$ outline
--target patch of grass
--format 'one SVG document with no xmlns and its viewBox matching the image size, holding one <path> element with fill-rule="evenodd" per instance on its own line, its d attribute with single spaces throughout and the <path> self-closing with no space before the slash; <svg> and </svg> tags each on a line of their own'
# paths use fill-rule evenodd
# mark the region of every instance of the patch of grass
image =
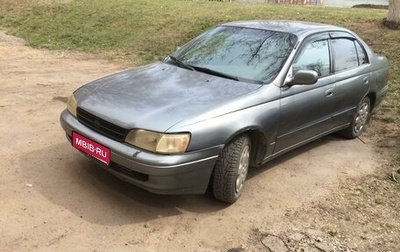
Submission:
<svg viewBox="0 0 400 252">
<path fill-rule="evenodd" d="M 383 122 L 390 123 L 395 123 L 396 122 L 395 118 L 391 117 L 384 117 L 379 120 L 382 120 Z"/>
<path fill-rule="evenodd" d="M 75 1 L 52 1 L 48 4 L 35 4 L 26 0 L 24 5 L 8 5 L 0 9 L 1 20 L 0 25 L 8 28 L 14 34 L 27 40 L 31 46 L 40 48 L 76 50 L 88 52 L 111 52 L 124 55 L 136 54 L 146 63 L 163 57 L 180 45 L 207 29 L 217 24 L 234 20 L 259 19 L 294 19 L 330 23 L 354 28 L 356 23 L 368 23 L 383 19 L 385 12 L 381 10 L 372 10 L 321 8 L 285 5 L 245 4 L 230 4 L 219 2 L 202 2 L 171 0 L 156 1 L 144 0 L 97 0 Z"/>
<path fill-rule="evenodd" d="M 392 143 L 386 139 L 385 138 L 381 138 L 383 139 L 380 139 L 376 145 L 377 147 L 382 148 L 391 148 L 396 147 L 394 143 Z"/>
<path fill-rule="evenodd" d="M 395 167 L 400 168 L 400 155 L 396 155 L 398 156 L 395 156 L 392 160 L 390 164 L 391 166 L 397 168 Z"/>
<path fill-rule="evenodd" d="M 384 200 L 381 198 L 376 198 L 375 200 L 374 198 L 374 203 L 377 205 L 383 205 L 384 204 Z"/>
<path fill-rule="evenodd" d="M 329 230 L 328 233 L 331 237 L 334 237 L 338 235 L 338 232 L 334 230 Z"/>
</svg>

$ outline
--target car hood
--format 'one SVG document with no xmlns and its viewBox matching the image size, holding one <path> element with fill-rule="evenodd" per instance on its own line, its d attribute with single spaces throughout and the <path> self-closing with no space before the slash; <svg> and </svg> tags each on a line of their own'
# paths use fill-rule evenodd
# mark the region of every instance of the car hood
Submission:
<svg viewBox="0 0 400 252">
<path fill-rule="evenodd" d="M 227 113 L 231 111 L 222 111 L 217 109 L 222 105 L 230 102 L 238 97 L 258 89 L 261 85 L 235 81 L 181 68 L 165 63 L 160 62 L 154 64 L 114 74 L 92 82 L 84 86 L 75 92 L 79 107 L 103 119 L 127 129 L 140 128 L 162 132 L 165 132 L 174 125 L 185 120 L 189 120 L 214 109 L 220 113 Z M 232 107 L 230 110 L 240 109 Z"/>
</svg>

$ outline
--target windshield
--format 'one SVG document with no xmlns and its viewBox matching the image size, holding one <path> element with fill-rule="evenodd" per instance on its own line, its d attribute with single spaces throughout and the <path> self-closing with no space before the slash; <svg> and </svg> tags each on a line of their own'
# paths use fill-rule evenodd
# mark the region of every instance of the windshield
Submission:
<svg viewBox="0 0 400 252">
<path fill-rule="evenodd" d="M 213 29 L 201 35 L 177 51 L 174 56 L 186 64 L 192 66 L 197 70 L 205 69 L 220 73 L 228 76 L 237 77 L 237 79 L 261 83 L 271 82 L 278 74 L 294 46 L 297 40 L 296 36 L 292 34 L 273 31 L 236 27 L 222 26 Z"/>
</svg>

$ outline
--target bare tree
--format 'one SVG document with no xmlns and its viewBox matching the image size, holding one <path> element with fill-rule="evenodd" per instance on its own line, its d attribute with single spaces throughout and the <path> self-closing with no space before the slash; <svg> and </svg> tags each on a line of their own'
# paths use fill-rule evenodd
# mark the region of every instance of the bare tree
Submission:
<svg viewBox="0 0 400 252">
<path fill-rule="evenodd" d="M 391 28 L 395 28 L 399 29 L 400 27 L 400 0 L 389 0 L 389 4 L 388 13 L 387 17 L 384 22 L 385 25 Z"/>
</svg>

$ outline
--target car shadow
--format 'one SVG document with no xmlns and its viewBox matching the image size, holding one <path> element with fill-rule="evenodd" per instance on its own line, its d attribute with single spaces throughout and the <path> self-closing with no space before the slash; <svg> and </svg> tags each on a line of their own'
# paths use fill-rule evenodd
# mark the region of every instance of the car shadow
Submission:
<svg viewBox="0 0 400 252">
<path fill-rule="evenodd" d="M 71 212 L 77 216 L 89 222 L 104 225 L 120 225 L 145 222 L 155 219 L 180 215 L 186 212 L 203 213 L 217 212 L 230 206 L 217 201 L 209 195 L 158 195 L 146 191 L 121 180 L 96 165 L 73 148 L 67 143 L 60 143 L 25 154 L 20 160 L 21 173 L 25 180 L 38 192 L 53 203 Z M 328 136 L 283 155 L 271 161 L 259 168 L 249 170 L 249 180 L 259 174 L 265 172 L 298 155 L 318 147 L 330 141 L 343 141 L 335 136 Z"/>
<path fill-rule="evenodd" d="M 148 192 L 119 179 L 98 166 L 74 149 L 67 143 L 61 143 L 25 154 L 20 160 L 21 173 L 25 180 L 37 191 L 50 201 L 70 211 L 81 218 L 93 223 L 105 225 L 121 225 L 129 223 L 138 223 L 164 217 L 180 215 L 185 211 L 200 213 L 215 212 L 228 206 L 216 201 L 211 196 L 197 195 L 159 195 Z"/>
</svg>

